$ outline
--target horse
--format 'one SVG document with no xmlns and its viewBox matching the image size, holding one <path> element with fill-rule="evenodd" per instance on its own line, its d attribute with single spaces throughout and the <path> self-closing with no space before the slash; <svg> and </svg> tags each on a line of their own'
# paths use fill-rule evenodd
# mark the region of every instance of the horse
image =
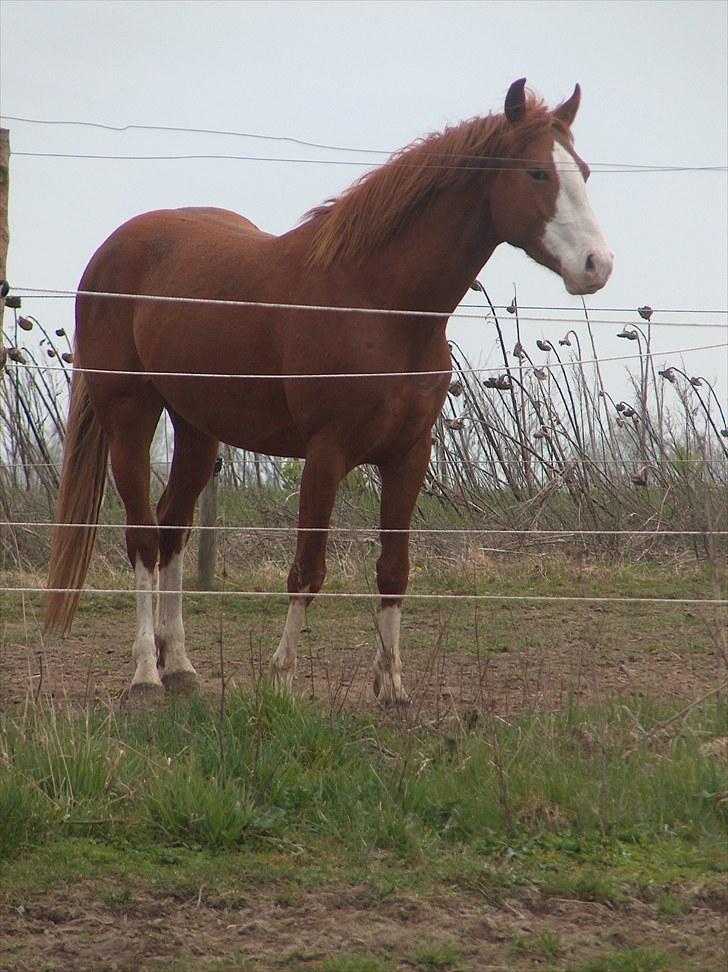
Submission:
<svg viewBox="0 0 728 972">
<path fill-rule="evenodd" d="M 309 211 L 295 228 L 277 237 L 263 232 L 247 219 L 225 209 L 193 208 L 149 212 L 124 223 L 98 248 L 82 276 L 76 301 L 75 354 L 66 438 L 50 564 L 45 619 L 47 630 L 69 632 L 89 565 L 109 460 L 126 513 L 126 548 L 135 576 L 137 619 L 130 694 L 193 690 L 199 680 L 186 651 L 182 611 L 183 552 L 192 526 L 196 501 L 212 474 L 220 442 L 266 455 L 306 459 L 300 485 L 297 543 L 287 585 L 289 602 L 285 627 L 269 668 L 275 685 L 290 689 L 306 610 L 325 582 L 327 533 L 338 486 L 350 470 L 364 463 L 378 467 L 381 482 L 380 551 L 375 573 L 381 601 L 373 683 L 376 698 L 383 703 L 406 702 L 400 655 L 401 610 L 408 583 L 410 522 L 429 462 L 433 426 L 445 401 L 452 373 L 446 322 L 497 246 L 506 241 L 561 276 L 570 294 L 593 294 L 607 283 L 614 260 L 587 199 L 588 166 L 575 152 L 571 128 L 580 103 L 580 87 L 552 111 L 527 88 L 523 77 L 509 87 L 502 112 L 474 118 L 412 143 L 338 196 Z M 150 503 L 150 444 L 164 409 L 174 428 L 174 449 L 168 481 L 153 515 Z"/>
</svg>

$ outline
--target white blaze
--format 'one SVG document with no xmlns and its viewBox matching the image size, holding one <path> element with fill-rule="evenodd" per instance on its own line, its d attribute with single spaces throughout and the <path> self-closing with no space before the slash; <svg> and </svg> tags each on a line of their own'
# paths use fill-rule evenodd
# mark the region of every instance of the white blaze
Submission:
<svg viewBox="0 0 728 972">
<path fill-rule="evenodd" d="M 559 181 L 559 186 L 554 215 L 546 225 L 543 237 L 543 246 L 552 258 L 557 261 L 567 290 L 575 294 L 593 293 L 602 288 L 611 274 L 613 258 L 587 197 L 585 181 L 573 157 L 559 142 L 554 142 L 553 159 Z"/>
</svg>

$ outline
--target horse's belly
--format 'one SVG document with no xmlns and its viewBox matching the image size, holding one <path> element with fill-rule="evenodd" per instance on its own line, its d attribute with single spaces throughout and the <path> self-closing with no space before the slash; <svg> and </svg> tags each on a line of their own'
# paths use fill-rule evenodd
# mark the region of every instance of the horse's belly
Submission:
<svg viewBox="0 0 728 972">
<path fill-rule="evenodd" d="M 193 378 L 180 376 L 155 380 L 155 384 L 166 402 L 191 425 L 228 444 L 243 449 L 270 455 L 301 457 L 305 456 L 305 444 L 288 410 L 280 381 L 274 382 L 242 377 L 232 378 Z"/>
</svg>

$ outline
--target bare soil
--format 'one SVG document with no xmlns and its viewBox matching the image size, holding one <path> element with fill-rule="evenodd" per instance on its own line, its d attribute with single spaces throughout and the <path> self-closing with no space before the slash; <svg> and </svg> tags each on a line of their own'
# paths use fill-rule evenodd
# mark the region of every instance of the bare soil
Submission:
<svg viewBox="0 0 728 972">
<path fill-rule="evenodd" d="M 716 688 L 726 676 L 719 618 L 690 606 L 628 605 L 629 614 L 615 612 L 615 605 L 495 605 L 456 617 L 431 606 L 413 603 L 403 617 L 402 659 L 405 684 L 412 701 L 408 717 L 436 723 L 481 708 L 504 715 L 560 708 L 569 699 L 582 705 L 613 697 L 642 697 L 668 704 L 692 701 Z M 123 701 L 132 676 L 133 607 L 130 598 L 114 608 L 85 610 L 69 637 L 45 639 L 35 614 L 2 623 L 0 642 L 0 711 L 11 709 L 30 698 L 69 704 Z M 371 667 L 377 644 L 371 605 L 344 611 L 340 601 L 313 605 L 299 651 L 296 693 L 366 713 L 383 715 L 373 696 Z M 227 684 L 249 685 L 264 674 L 283 627 L 285 603 L 265 608 L 260 615 L 223 615 L 208 601 L 186 615 L 187 649 L 200 677 L 200 691 L 211 700 L 219 696 L 223 675 Z"/>
<path fill-rule="evenodd" d="M 163 892 L 125 886 L 123 907 L 114 903 L 114 884 L 93 882 L 36 897 L 30 905 L 1 909 L 0 968 L 5 972 L 37 972 L 42 969 L 64 972 L 128 972 L 230 968 L 262 970 L 316 968 L 336 955 L 380 957 L 398 970 L 428 969 L 513 972 L 547 967 L 566 969 L 604 952 L 632 948 L 651 949 L 674 957 L 673 969 L 718 972 L 725 968 L 726 902 L 692 900 L 684 913 L 667 920 L 659 917 L 654 905 L 637 900 L 615 905 L 526 895 L 494 905 L 485 896 L 456 894 L 446 889 L 425 899 L 408 894 L 375 901 L 367 887 L 332 887 L 305 894 L 292 904 L 269 888 L 245 889 L 232 900 L 207 898 L 204 887 L 184 901 Z"/>
</svg>

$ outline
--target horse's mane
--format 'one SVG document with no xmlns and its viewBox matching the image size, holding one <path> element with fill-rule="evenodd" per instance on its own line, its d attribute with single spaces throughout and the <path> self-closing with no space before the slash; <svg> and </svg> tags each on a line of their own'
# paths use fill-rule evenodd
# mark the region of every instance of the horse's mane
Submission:
<svg viewBox="0 0 728 972">
<path fill-rule="evenodd" d="M 500 160 L 520 158 L 529 142 L 540 134 L 555 127 L 568 136 L 568 132 L 541 101 L 529 95 L 524 117 L 514 125 L 502 113 L 471 119 L 416 141 L 398 152 L 384 165 L 366 174 L 341 194 L 304 214 L 304 221 L 314 226 L 313 244 L 308 256 L 309 265 L 325 268 L 340 260 L 360 261 L 397 233 L 427 200 L 433 199 L 442 190 L 472 178 L 474 173 L 497 168 Z"/>
</svg>

